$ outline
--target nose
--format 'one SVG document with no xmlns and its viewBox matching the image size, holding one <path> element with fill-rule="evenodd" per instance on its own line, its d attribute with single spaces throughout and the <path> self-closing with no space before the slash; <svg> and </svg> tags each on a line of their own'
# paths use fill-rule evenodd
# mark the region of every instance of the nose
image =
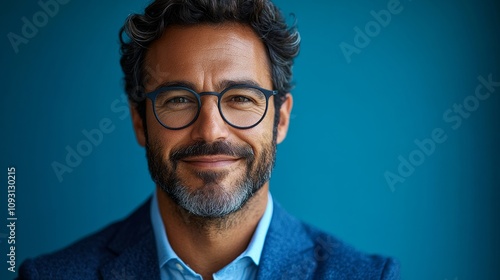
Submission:
<svg viewBox="0 0 500 280">
<path fill-rule="evenodd" d="M 222 118 L 219 111 L 217 101 L 218 103 L 217 97 L 213 96 L 203 96 L 202 99 L 200 112 L 198 118 L 192 126 L 191 136 L 193 140 L 206 142 L 209 143 L 226 139 L 229 134 L 228 125 Z"/>
</svg>

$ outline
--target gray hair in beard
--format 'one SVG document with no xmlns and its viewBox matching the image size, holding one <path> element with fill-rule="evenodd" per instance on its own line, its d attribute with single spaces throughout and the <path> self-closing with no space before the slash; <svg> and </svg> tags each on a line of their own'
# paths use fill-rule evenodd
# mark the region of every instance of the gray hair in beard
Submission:
<svg viewBox="0 0 500 280">
<path fill-rule="evenodd" d="M 146 145 L 146 150 L 149 170 L 153 180 L 174 202 L 192 216 L 208 219 L 216 219 L 225 217 L 240 210 L 246 203 L 271 177 L 271 172 L 275 162 L 276 150 L 276 134 L 274 133 L 273 140 L 264 147 L 260 158 L 257 163 L 252 149 L 249 145 L 243 146 L 235 146 L 225 141 L 210 143 L 198 142 L 172 151 L 169 161 L 165 161 L 160 142 L 154 141 Z M 177 161 L 190 156 L 217 155 L 221 154 L 244 158 L 246 162 L 246 172 L 234 182 L 234 186 L 229 189 L 219 185 L 220 180 L 229 175 L 229 171 L 221 172 L 206 171 L 197 173 L 196 176 L 203 181 L 204 186 L 193 190 L 183 184 L 181 179 L 176 175 Z"/>
</svg>

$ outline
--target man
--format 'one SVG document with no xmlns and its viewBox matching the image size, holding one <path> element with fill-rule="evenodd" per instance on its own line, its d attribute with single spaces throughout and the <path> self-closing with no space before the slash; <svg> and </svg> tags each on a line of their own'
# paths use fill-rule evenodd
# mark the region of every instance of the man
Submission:
<svg viewBox="0 0 500 280">
<path fill-rule="evenodd" d="M 20 278 L 25 279 L 398 279 L 398 266 L 393 259 L 360 253 L 331 236 L 301 222 L 290 216 L 273 200 L 269 192 L 269 182 L 277 146 L 286 137 L 292 106 L 291 85 L 291 70 L 293 59 L 298 55 L 300 38 L 296 29 L 287 26 L 277 8 L 268 0 L 162 0 L 151 3 L 142 15 L 130 15 L 121 32 L 122 67 L 125 74 L 126 90 L 129 97 L 134 130 L 139 144 L 145 147 L 151 176 L 157 186 L 152 198 L 127 218 L 56 253 L 27 261 L 21 267 Z"/>
</svg>

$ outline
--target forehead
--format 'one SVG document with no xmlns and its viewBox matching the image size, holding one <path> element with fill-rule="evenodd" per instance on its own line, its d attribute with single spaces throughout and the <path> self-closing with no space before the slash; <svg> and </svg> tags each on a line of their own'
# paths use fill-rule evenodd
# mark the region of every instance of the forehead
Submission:
<svg viewBox="0 0 500 280">
<path fill-rule="evenodd" d="M 146 54 L 145 68 L 146 74 L 150 78 L 145 80 L 147 87 L 153 87 L 165 82 L 180 80 L 194 84 L 201 88 L 217 83 L 223 80 L 254 80 L 261 85 L 267 87 L 272 86 L 270 74 L 269 61 L 265 45 L 252 28 L 246 25 L 235 23 L 226 23 L 222 24 L 203 24 L 188 26 L 171 26 L 167 28 L 159 39 L 152 44 Z"/>
</svg>

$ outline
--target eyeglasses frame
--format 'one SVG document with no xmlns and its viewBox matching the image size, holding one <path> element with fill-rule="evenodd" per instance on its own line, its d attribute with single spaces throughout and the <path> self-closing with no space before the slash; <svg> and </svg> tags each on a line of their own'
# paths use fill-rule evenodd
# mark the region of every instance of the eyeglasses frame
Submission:
<svg viewBox="0 0 500 280">
<path fill-rule="evenodd" d="M 216 96 L 218 99 L 218 109 L 220 114 L 222 118 L 226 123 L 232 127 L 239 129 L 250 129 L 256 126 L 263 120 L 267 113 L 269 102 L 269 98 L 278 94 L 278 90 L 270 90 L 262 88 L 257 86 L 245 84 L 236 84 L 226 88 L 220 92 L 203 92 L 199 93 L 190 88 L 181 86 L 171 86 L 161 87 L 151 92 L 145 94 L 145 96 L 151 100 L 154 114 L 157 121 L 164 127 L 170 130 L 180 130 L 188 127 L 194 123 L 198 118 L 201 111 L 202 104 L 201 97 L 209 95 Z M 266 99 L 266 107 L 264 112 L 261 118 L 252 126 L 244 127 L 237 126 L 228 121 L 222 112 L 221 105 L 221 98 L 226 92 L 236 88 L 252 88 L 261 91 L 264 95 Z M 185 90 L 191 92 L 197 98 L 198 108 L 197 112 L 195 116 L 192 121 L 182 127 L 176 128 L 169 127 L 162 123 L 159 118 L 156 112 L 156 108 L 155 103 L 157 96 L 161 93 L 168 90 Z"/>
</svg>

